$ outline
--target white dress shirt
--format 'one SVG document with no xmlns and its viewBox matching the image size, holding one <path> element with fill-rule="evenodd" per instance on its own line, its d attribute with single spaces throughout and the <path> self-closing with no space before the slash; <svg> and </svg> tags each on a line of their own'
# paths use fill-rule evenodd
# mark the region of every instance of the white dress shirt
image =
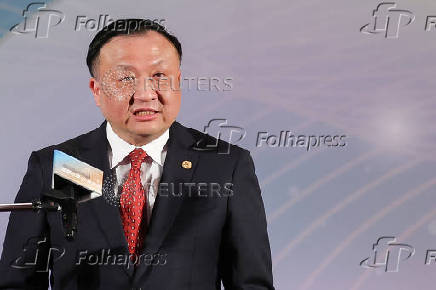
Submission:
<svg viewBox="0 0 436 290">
<path fill-rule="evenodd" d="M 112 173 L 115 173 L 117 183 L 114 188 L 117 192 L 115 194 L 122 191 L 123 182 L 128 176 L 131 166 L 128 154 L 136 148 L 141 148 L 146 152 L 148 156 L 142 164 L 141 167 L 141 180 L 146 198 L 146 205 L 143 210 L 147 210 L 147 225 L 150 221 L 151 215 L 156 198 L 163 167 L 167 152 L 166 144 L 169 137 L 169 128 L 160 136 L 149 143 L 140 147 L 128 143 L 119 137 L 113 130 L 109 122 L 107 122 L 106 131 L 108 141 L 110 145 L 108 152 L 109 162 Z"/>
</svg>

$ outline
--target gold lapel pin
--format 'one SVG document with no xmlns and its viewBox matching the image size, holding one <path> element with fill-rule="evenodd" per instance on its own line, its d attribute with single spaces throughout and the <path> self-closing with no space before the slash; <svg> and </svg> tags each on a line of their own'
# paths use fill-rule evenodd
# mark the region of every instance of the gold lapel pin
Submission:
<svg viewBox="0 0 436 290">
<path fill-rule="evenodd" d="M 181 165 L 182 165 L 183 168 L 187 169 L 191 169 L 192 167 L 192 162 L 186 160 L 184 161 L 183 161 Z"/>
</svg>

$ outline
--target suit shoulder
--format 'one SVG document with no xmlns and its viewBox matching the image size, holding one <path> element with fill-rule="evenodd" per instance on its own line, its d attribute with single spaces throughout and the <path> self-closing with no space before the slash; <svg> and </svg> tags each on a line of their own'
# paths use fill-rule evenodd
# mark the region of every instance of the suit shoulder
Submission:
<svg viewBox="0 0 436 290">
<path fill-rule="evenodd" d="M 35 153 L 43 159 L 47 158 L 51 158 L 54 150 L 59 150 L 64 152 L 70 155 L 76 155 L 78 146 L 82 141 L 96 134 L 100 128 L 96 128 L 92 130 L 69 139 L 62 142 L 44 147 L 35 151 Z"/>
<path fill-rule="evenodd" d="M 191 135 L 195 141 L 192 149 L 196 151 L 212 154 L 218 154 L 218 156 L 225 157 L 233 159 L 245 154 L 249 154 L 249 151 L 239 146 L 223 140 L 217 138 L 193 128 L 180 125 Z"/>
</svg>

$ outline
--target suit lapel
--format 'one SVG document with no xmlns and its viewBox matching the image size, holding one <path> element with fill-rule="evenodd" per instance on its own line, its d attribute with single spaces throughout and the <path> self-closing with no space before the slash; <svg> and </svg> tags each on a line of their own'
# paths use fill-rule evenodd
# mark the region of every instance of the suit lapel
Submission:
<svg viewBox="0 0 436 290">
<path fill-rule="evenodd" d="M 174 122 L 170 129 L 170 135 L 168 145 L 168 149 L 156 201 L 153 208 L 151 220 L 148 229 L 145 241 L 144 249 L 145 253 L 155 253 L 159 248 L 170 229 L 181 206 L 184 196 L 179 194 L 179 188 L 181 188 L 181 184 L 190 182 L 198 156 L 189 148 L 193 143 L 189 135 L 183 134 L 184 128 L 179 124 Z M 190 161 L 193 166 L 192 168 L 186 168 L 182 167 L 182 161 Z"/>
<path fill-rule="evenodd" d="M 124 234 L 120 215 L 119 208 L 109 203 L 102 197 L 89 201 L 89 203 L 93 210 L 92 211 L 95 215 L 99 223 L 108 244 L 110 245 L 111 249 L 115 249 L 123 254 L 128 255 L 128 245 Z M 109 144 L 106 135 L 106 120 L 101 126 L 94 131 L 90 133 L 90 135 L 78 141 L 79 149 L 77 158 L 93 166 L 103 170 L 105 178 L 111 175 L 108 157 L 108 148 Z M 122 267 L 128 276 L 133 276 L 133 267 Z"/>
<path fill-rule="evenodd" d="M 179 193 L 182 184 L 191 182 L 193 173 L 198 160 L 198 155 L 191 148 L 195 141 L 185 128 L 175 121 L 170 128 L 168 144 L 167 155 L 165 159 L 163 171 L 157 196 L 153 209 L 144 244 L 141 254 L 153 254 L 158 252 L 160 247 L 171 228 L 183 202 L 185 195 Z M 152 267 L 140 266 L 135 274 L 135 279 L 139 279 L 143 275 L 145 271 L 150 271 Z M 193 168 L 186 168 L 182 167 L 182 161 L 190 161 Z"/>
</svg>

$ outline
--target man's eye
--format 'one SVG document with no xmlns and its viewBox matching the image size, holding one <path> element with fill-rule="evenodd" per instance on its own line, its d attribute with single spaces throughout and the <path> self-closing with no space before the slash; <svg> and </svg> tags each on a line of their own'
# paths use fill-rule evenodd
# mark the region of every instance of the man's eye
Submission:
<svg viewBox="0 0 436 290">
<path fill-rule="evenodd" d="M 124 77 L 118 80 L 124 82 L 129 82 L 134 81 L 135 78 L 131 76 L 128 76 Z"/>
<path fill-rule="evenodd" d="M 152 76 L 156 77 L 161 78 L 159 77 L 164 77 L 165 76 L 164 73 L 159 72 L 157 73 L 156 73 Z"/>
</svg>

